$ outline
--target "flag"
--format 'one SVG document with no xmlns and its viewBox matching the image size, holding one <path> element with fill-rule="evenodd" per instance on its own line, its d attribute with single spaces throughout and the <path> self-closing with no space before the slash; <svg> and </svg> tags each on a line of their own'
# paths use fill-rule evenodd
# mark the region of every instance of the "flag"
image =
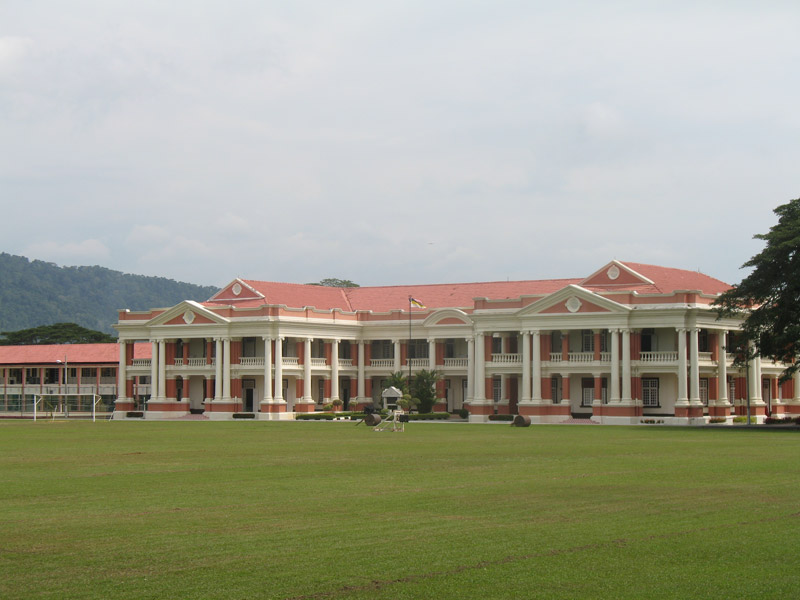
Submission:
<svg viewBox="0 0 800 600">
<path fill-rule="evenodd" d="M 415 306 L 419 308 L 423 309 L 427 308 L 420 301 L 410 296 L 409 297 L 409 301 L 412 306 Z"/>
</svg>

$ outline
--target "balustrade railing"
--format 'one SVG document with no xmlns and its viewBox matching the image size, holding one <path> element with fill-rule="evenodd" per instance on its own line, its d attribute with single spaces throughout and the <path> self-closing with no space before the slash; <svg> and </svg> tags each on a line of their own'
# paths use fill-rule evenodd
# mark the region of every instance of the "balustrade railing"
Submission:
<svg viewBox="0 0 800 600">
<path fill-rule="evenodd" d="M 568 352 L 569 362 L 583 363 L 594 362 L 594 352 Z"/>
<path fill-rule="evenodd" d="M 239 361 L 240 366 L 264 366 L 264 357 L 240 357 L 240 363 Z"/>
<path fill-rule="evenodd" d="M 560 352 L 551 352 L 549 356 L 549 361 L 552 362 L 561 362 L 562 360 L 562 353 Z"/>
<path fill-rule="evenodd" d="M 711 361 L 712 359 L 712 353 L 710 352 L 698 352 L 698 357 L 700 361 Z"/>
<path fill-rule="evenodd" d="M 514 353 L 492 353 L 491 357 L 493 362 L 498 363 L 508 364 L 519 363 L 521 362 L 521 355 Z"/>
<path fill-rule="evenodd" d="M 468 367 L 468 358 L 464 357 L 465 358 L 444 358 L 444 367 Z"/>
<path fill-rule="evenodd" d="M 325 358 L 318 358 L 312 357 L 311 360 L 311 366 L 314 367 L 325 367 L 327 363 Z"/>
<path fill-rule="evenodd" d="M 299 358 L 297 357 L 293 357 L 285 356 L 283 357 L 282 358 L 282 365 L 287 366 L 295 366 L 299 365 Z"/>
<path fill-rule="evenodd" d="M 430 362 L 428 358 L 415 358 L 411 359 L 407 359 L 407 366 L 409 365 L 412 367 L 425 367 L 429 366 L 429 362 Z"/>
<path fill-rule="evenodd" d="M 338 363 L 340 367 L 349 367 L 353 365 L 353 359 L 349 358 L 338 358 Z"/>
<path fill-rule="evenodd" d="M 135 367 L 147 367 L 151 366 L 151 359 L 143 359 L 139 358 L 141 359 L 133 359 L 132 362 L 132 366 Z"/>
<path fill-rule="evenodd" d="M 371 359 L 370 366 L 374 367 L 389 368 L 393 368 L 394 362 L 393 358 L 383 358 L 379 359 Z"/>
<path fill-rule="evenodd" d="M 640 362 L 672 362 L 677 361 L 678 355 L 677 351 L 649 351 L 647 352 L 640 352 Z"/>
<path fill-rule="evenodd" d="M 206 357 L 189 357 L 187 365 L 190 367 L 202 367 L 206 366 Z"/>
</svg>

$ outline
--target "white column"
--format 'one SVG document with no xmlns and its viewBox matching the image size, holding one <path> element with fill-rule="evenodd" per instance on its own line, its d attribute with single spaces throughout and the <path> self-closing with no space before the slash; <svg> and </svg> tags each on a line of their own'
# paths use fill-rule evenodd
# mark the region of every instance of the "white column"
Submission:
<svg viewBox="0 0 800 600">
<path fill-rule="evenodd" d="M 727 359 L 725 341 L 727 331 L 721 330 L 718 334 L 718 398 L 716 402 L 717 406 L 731 406 L 728 397 L 727 370 Z"/>
<path fill-rule="evenodd" d="M 264 344 L 264 402 L 268 404 L 272 403 L 272 340 L 271 336 L 263 336 Z"/>
<path fill-rule="evenodd" d="M 678 340 L 678 393 L 677 404 L 684 405 L 688 405 L 687 380 L 687 368 L 686 345 L 686 329 L 682 328 L 677 328 Z"/>
<path fill-rule="evenodd" d="M 305 338 L 304 343 L 304 388 L 303 401 L 307 403 L 313 403 L 313 398 L 311 388 L 311 350 L 312 338 Z"/>
<path fill-rule="evenodd" d="M 626 329 L 622 331 L 622 401 L 629 404 L 632 400 L 631 387 L 631 360 L 630 337 L 630 330 Z"/>
<path fill-rule="evenodd" d="M 620 380 L 619 341 L 619 330 L 614 329 L 609 330 L 611 335 L 611 353 L 610 396 L 610 402 L 619 402 L 620 398 Z"/>
<path fill-rule="evenodd" d="M 793 404 L 800 404 L 800 371 L 796 371 L 794 375 L 794 387 Z"/>
<path fill-rule="evenodd" d="M 531 400 L 531 340 L 531 333 L 528 331 L 524 331 L 522 337 L 522 374 L 521 397 L 521 403 L 529 403 Z"/>
<path fill-rule="evenodd" d="M 429 349 L 429 370 L 434 371 L 436 368 L 436 339 L 428 339 Z"/>
<path fill-rule="evenodd" d="M 475 369 L 474 400 L 481 403 L 486 400 L 485 393 L 485 339 L 484 334 L 478 333 L 475 337 L 475 345 L 474 349 L 475 359 Z"/>
<path fill-rule="evenodd" d="M 159 345 L 157 341 L 153 340 L 151 343 L 151 370 L 150 393 L 150 399 L 157 399 L 158 395 L 158 375 L 159 371 L 158 368 L 159 363 L 158 356 L 158 351 Z"/>
<path fill-rule="evenodd" d="M 401 371 L 401 344 L 399 340 L 393 340 L 393 349 L 394 353 L 393 366 L 393 372 L 397 372 Z"/>
<path fill-rule="evenodd" d="M 474 338 L 466 338 L 468 346 L 468 358 L 467 381 L 467 402 L 473 402 L 475 395 L 475 342 Z"/>
<path fill-rule="evenodd" d="M 224 358 L 223 343 L 221 338 L 215 338 L 215 391 L 214 400 L 217 401 L 221 400 L 223 396 L 223 362 Z"/>
<path fill-rule="evenodd" d="M 540 333 L 537 329 L 532 332 L 532 341 L 533 349 L 532 368 L 533 377 L 532 386 L 532 400 L 536 402 L 541 402 L 542 398 L 541 390 L 542 384 L 541 357 L 541 344 Z"/>
<path fill-rule="evenodd" d="M 166 340 L 159 340 L 158 363 L 158 400 L 166 400 Z"/>
<path fill-rule="evenodd" d="M 231 401 L 231 351 L 230 346 L 231 342 L 230 338 L 225 338 L 223 341 L 223 400 Z"/>
<path fill-rule="evenodd" d="M 117 401 L 125 401 L 127 389 L 126 383 L 127 375 L 126 368 L 127 366 L 126 361 L 127 357 L 126 355 L 127 341 L 120 341 L 119 344 L 120 353 L 118 373 Z M 80 373 L 79 368 L 77 373 Z"/>
<path fill-rule="evenodd" d="M 500 402 L 507 405 L 509 400 L 508 395 L 508 375 L 502 373 L 500 377 L 501 385 Z"/>
<path fill-rule="evenodd" d="M 699 384 L 699 350 L 698 338 L 699 330 L 696 326 L 689 329 L 690 337 L 690 367 L 689 371 L 690 377 L 690 397 L 689 399 L 691 404 L 702 404 L 700 397 Z"/>
<path fill-rule="evenodd" d="M 282 347 L 283 337 L 278 336 L 275 340 L 275 369 L 273 402 L 276 404 L 285 404 L 286 402 L 283 396 L 282 373 L 282 361 L 283 357 L 282 352 Z"/>
<path fill-rule="evenodd" d="M 339 339 L 332 339 L 331 342 L 331 394 L 330 399 L 331 401 L 339 398 L 339 349 Z"/>
<path fill-rule="evenodd" d="M 358 386 L 357 395 L 358 401 L 362 402 L 365 401 L 365 342 L 361 339 L 358 343 L 358 379 L 357 388 Z"/>
</svg>

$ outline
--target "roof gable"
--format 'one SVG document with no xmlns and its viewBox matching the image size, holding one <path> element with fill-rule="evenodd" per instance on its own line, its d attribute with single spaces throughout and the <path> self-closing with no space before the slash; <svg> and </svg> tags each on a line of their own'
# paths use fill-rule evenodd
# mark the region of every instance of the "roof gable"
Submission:
<svg viewBox="0 0 800 600">
<path fill-rule="evenodd" d="M 170 325 L 217 324 L 228 324 L 228 319 L 217 314 L 200 304 L 193 301 L 184 301 L 156 316 L 147 323 L 148 326 Z"/>
<path fill-rule="evenodd" d="M 210 298 L 207 302 L 238 302 L 244 300 L 265 299 L 265 296 L 242 279 L 237 278 L 224 287 Z"/>
<path fill-rule="evenodd" d="M 579 285 L 584 286 L 601 286 L 605 287 L 620 286 L 653 285 L 653 281 L 622 263 L 616 260 L 612 260 L 600 269 L 582 281 Z"/>
<path fill-rule="evenodd" d="M 588 313 L 625 313 L 631 311 L 628 307 L 603 297 L 577 285 L 571 284 L 564 288 L 518 311 L 517 315 L 521 317 L 537 315 Z"/>
</svg>

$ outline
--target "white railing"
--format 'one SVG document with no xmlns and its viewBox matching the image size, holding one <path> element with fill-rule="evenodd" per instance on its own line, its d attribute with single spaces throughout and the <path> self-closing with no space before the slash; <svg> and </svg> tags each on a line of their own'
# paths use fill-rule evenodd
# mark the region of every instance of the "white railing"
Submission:
<svg viewBox="0 0 800 600">
<path fill-rule="evenodd" d="M 430 362 L 428 358 L 414 358 L 412 359 L 407 359 L 407 365 L 410 365 L 412 367 L 425 367 L 429 366 Z"/>
<path fill-rule="evenodd" d="M 195 358 L 188 358 L 188 367 L 202 367 L 206 366 L 206 358 L 202 357 Z"/>
<path fill-rule="evenodd" d="M 141 359 L 133 359 L 132 361 L 132 365 L 130 366 L 137 367 L 147 367 L 151 366 L 151 359 L 143 359 L 139 358 Z"/>
<path fill-rule="evenodd" d="M 174 358 L 174 366 L 183 366 L 183 359 L 181 358 Z"/>
<path fill-rule="evenodd" d="M 375 367 L 389 368 L 393 368 L 394 364 L 394 358 L 382 359 L 371 359 L 370 366 Z"/>
<path fill-rule="evenodd" d="M 583 363 L 592 362 L 594 361 L 594 352 L 569 352 L 568 355 L 569 362 Z"/>
<path fill-rule="evenodd" d="M 601 352 L 600 355 L 600 361 L 603 362 L 610 362 L 611 357 L 611 353 L 609 352 Z"/>
<path fill-rule="evenodd" d="M 562 353 L 560 352 L 551 352 L 550 355 L 550 359 L 549 357 L 550 362 L 561 362 L 562 360 Z"/>
<path fill-rule="evenodd" d="M 312 357 L 311 360 L 311 366 L 314 367 L 325 367 L 327 363 L 325 358 L 316 358 Z"/>
<path fill-rule="evenodd" d="M 299 361 L 298 357 L 289 357 L 285 356 L 283 357 L 282 358 L 282 364 L 285 366 L 295 366 L 299 365 Z"/>
<path fill-rule="evenodd" d="M 501 353 L 491 354 L 492 362 L 499 363 L 509 364 L 510 363 L 521 363 L 521 358 L 519 354 Z"/>
<path fill-rule="evenodd" d="M 338 363 L 340 367 L 351 367 L 353 364 L 353 360 L 350 358 L 338 358 Z"/>
<path fill-rule="evenodd" d="M 672 362 L 677 361 L 678 355 L 677 351 L 657 351 L 651 352 L 640 352 L 640 362 Z"/>
<path fill-rule="evenodd" d="M 240 366 L 264 366 L 264 357 L 240 357 L 240 363 L 239 361 Z"/>
<path fill-rule="evenodd" d="M 698 357 L 700 361 L 711 361 L 712 359 L 712 353 L 710 352 L 698 352 Z"/>
<path fill-rule="evenodd" d="M 468 367 L 468 358 L 444 358 L 444 367 Z"/>
</svg>

